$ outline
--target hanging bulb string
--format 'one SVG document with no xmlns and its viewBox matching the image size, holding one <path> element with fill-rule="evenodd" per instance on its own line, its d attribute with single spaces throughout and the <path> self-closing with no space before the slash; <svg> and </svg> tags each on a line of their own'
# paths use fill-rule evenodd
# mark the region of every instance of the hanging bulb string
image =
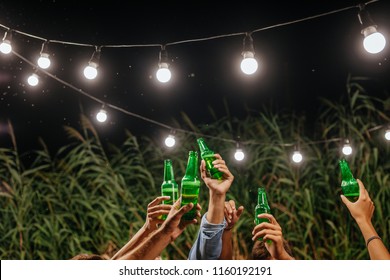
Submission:
<svg viewBox="0 0 390 280">
<path fill-rule="evenodd" d="M 249 33 L 253 33 L 280 27 L 318 18 L 337 13 L 351 9 L 360 8 L 361 5 L 355 5 L 342 8 L 307 17 L 295 20 L 277 24 L 256 29 L 255 29 Z M 165 46 L 169 46 L 189 43 L 206 41 L 230 37 L 246 35 L 249 32 L 238 32 L 236 33 L 224 34 L 213 36 L 201 38 L 197 38 L 166 43 Z M 90 44 L 59 40 L 51 39 L 50 40 L 39 36 L 28 33 L 14 29 L 12 29 L 14 33 L 17 33 L 29 37 L 43 41 L 50 41 L 51 43 L 55 43 L 67 45 L 73 45 L 87 47 L 95 47 L 95 44 Z M 101 45 L 102 48 L 124 48 L 147 47 L 161 47 L 163 44 L 123 44 L 115 45 L 109 44 L 107 45 Z M 378 0 L 370 0 L 372 1 L 365 2 L 364 5 L 368 5 L 380 1 Z M 0 23 L 0 26 L 5 29 L 10 30 L 10 28 Z"/>
<path fill-rule="evenodd" d="M 129 111 L 125 109 L 115 105 L 106 102 L 88 93 L 83 90 L 78 88 L 70 83 L 65 81 L 45 70 L 37 67 L 34 63 L 15 51 L 12 51 L 13 54 L 23 61 L 30 65 L 37 72 L 41 72 L 51 78 L 75 91 L 80 94 L 102 105 L 102 107 L 108 107 L 121 112 L 125 114 L 142 120 L 156 125 L 167 129 L 171 131 L 181 132 L 185 134 L 194 135 L 197 137 L 202 137 L 215 140 L 233 143 L 237 143 L 237 141 L 233 139 L 229 139 L 200 133 L 179 128 L 176 128 L 166 124 Z M 289 147 L 296 145 L 296 143 L 263 142 L 257 141 L 250 140 L 246 141 L 240 141 L 240 144 L 244 146 L 253 145 L 276 145 L 280 146 Z M 305 142 L 305 144 L 310 145 L 324 143 L 337 142 L 343 139 L 341 138 L 331 138 L 322 140 L 310 141 Z M 379 125 L 372 128 L 365 130 L 368 132 L 380 129 L 386 126 L 384 125 Z"/>
</svg>

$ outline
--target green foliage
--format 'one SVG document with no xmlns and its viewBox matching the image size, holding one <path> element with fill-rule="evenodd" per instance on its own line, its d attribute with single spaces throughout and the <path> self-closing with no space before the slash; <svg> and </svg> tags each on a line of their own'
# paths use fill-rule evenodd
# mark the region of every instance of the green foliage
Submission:
<svg viewBox="0 0 390 280">
<path fill-rule="evenodd" d="M 353 156 L 348 160 L 355 176 L 363 181 L 376 205 L 373 223 L 385 244 L 389 244 L 390 220 L 390 177 L 389 144 L 384 141 L 381 135 L 383 131 L 369 129 L 390 123 L 388 100 L 370 97 L 356 79 L 349 79 L 347 86 L 347 95 L 338 102 L 324 101 L 313 129 L 305 129 L 305 119 L 290 112 L 275 113 L 265 109 L 240 120 L 228 116 L 218 119 L 214 113 L 215 123 L 197 126 L 183 113 L 184 126 L 194 134 L 176 134 L 177 144 L 174 150 L 161 148 L 160 143 L 145 136 L 138 139 L 127 131 L 124 143 L 119 147 L 103 148 L 96 131 L 87 118 L 82 117 L 81 132 L 71 127 L 66 128 L 72 143 L 63 147 L 52 157 L 42 142 L 42 149 L 19 155 L 13 133 L 14 148 L 0 148 L 0 259 L 68 259 L 80 253 L 95 253 L 110 256 L 128 241 L 144 223 L 147 204 L 159 195 L 163 174 L 163 162 L 165 158 L 172 158 L 176 180 L 179 184 L 184 173 L 189 150 L 197 149 L 196 141 L 197 135 L 211 135 L 206 140 L 210 148 L 222 155 L 236 178 L 228 194 L 228 199 L 234 199 L 238 205 L 243 205 L 245 210 L 233 232 L 236 259 L 247 259 L 252 248 L 251 234 L 258 186 L 265 186 L 272 211 L 283 229 L 283 234 L 292 246 L 294 255 L 298 259 L 367 259 L 368 255 L 360 231 L 340 199 L 340 176 L 338 168 L 341 141 L 329 141 L 330 139 L 348 137 L 354 148 Z M 164 259 L 186 259 L 199 227 L 191 224 L 177 240 L 165 249 L 162 255 Z M 233 158 L 234 142 L 221 141 L 220 138 L 229 139 L 238 132 L 245 145 L 246 158 L 243 163 L 237 163 Z M 284 144 L 298 142 L 306 160 L 298 167 L 289 160 L 294 147 Z M 200 194 L 200 202 L 203 214 L 207 210 L 208 190 L 202 182 Z M 26 157 L 36 159 L 28 166 L 23 166 Z"/>
</svg>

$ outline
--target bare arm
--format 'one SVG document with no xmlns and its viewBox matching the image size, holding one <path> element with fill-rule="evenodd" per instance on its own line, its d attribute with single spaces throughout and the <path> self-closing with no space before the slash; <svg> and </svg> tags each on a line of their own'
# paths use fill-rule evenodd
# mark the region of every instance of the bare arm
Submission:
<svg viewBox="0 0 390 280">
<path fill-rule="evenodd" d="M 148 235 L 157 230 L 159 225 L 163 223 L 164 221 L 158 218 L 163 214 L 168 214 L 172 206 L 168 205 L 160 204 L 163 200 L 167 200 L 170 198 L 166 196 L 161 196 L 156 198 L 148 204 L 147 211 L 147 216 L 145 224 L 142 227 L 112 258 L 110 259 L 114 260 L 118 259 L 140 244 Z"/>
<path fill-rule="evenodd" d="M 225 202 L 225 207 L 224 211 L 226 222 L 227 220 L 227 225 L 225 229 L 224 230 L 222 237 L 222 249 L 221 254 L 219 258 L 221 260 L 229 260 L 233 259 L 233 254 L 232 235 L 232 231 L 235 224 L 239 219 L 245 207 L 241 206 L 237 209 L 236 210 L 235 203 L 233 200 L 229 200 L 231 201 Z"/>
<path fill-rule="evenodd" d="M 192 224 L 196 224 L 197 220 L 196 218 L 191 221 L 182 221 L 181 218 L 183 215 L 192 209 L 193 205 L 192 203 L 185 205 L 180 208 L 179 209 L 181 201 L 179 198 L 175 203 L 171 209 L 165 222 L 155 231 L 149 236 L 145 239 L 136 247 L 122 256 L 122 257 L 118 259 L 127 260 L 152 260 L 159 256 L 166 246 L 176 239 L 184 230 L 187 225 Z M 197 205 L 197 216 L 200 217 L 200 205 Z"/>
<path fill-rule="evenodd" d="M 358 179 L 359 188 L 360 192 L 359 198 L 356 202 L 352 202 L 347 199 L 344 195 L 341 195 L 341 198 L 344 204 L 345 204 L 358 225 L 367 244 L 368 239 L 374 236 L 379 237 L 371 221 L 375 208 L 374 204 L 371 199 L 369 195 L 362 182 Z M 367 247 L 371 260 L 390 260 L 390 253 L 386 247 L 383 243 L 381 239 L 375 238 L 370 241 Z"/>
</svg>

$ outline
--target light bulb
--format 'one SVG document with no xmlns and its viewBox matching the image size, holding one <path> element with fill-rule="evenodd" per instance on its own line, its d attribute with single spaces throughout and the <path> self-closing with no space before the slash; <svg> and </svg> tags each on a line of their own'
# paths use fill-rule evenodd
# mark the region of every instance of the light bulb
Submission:
<svg viewBox="0 0 390 280">
<path fill-rule="evenodd" d="M 389 141 L 390 141 L 390 129 L 387 129 L 385 133 L 385 139 Z"/>
<path fill-rule="evenodd" d="M 10 41 L 8 40 L 3 40 L 3 41 L 0 45 L 0 51 L 4 54 L 8 54 L 12 51 L 12 47 Z"/>
<path fill-rule="evenodd" d="M 98 73 L 97 70 L 97 64 L 93 62 L 89 62 L 89 65 L 85 67 L 84 72 L 84 76 L 88 79 L 94 79 L 96 78 Z"/>
<path fill-rule="evenodd" d="M 352 148 L 349 144 L 345 144 L 342 149 L 342 151 L 344 155 L 348 155 L 352 154 Z"/>
<path fill-rule="evenodd" d="M 158 70 L 157 70 L 156 74 L 157 80 L 163 83 L 164 83 L 168 82 L 171 78 L 171 72 L 168 68 L 168 64 L 166 63 L 161 63 Z"/>
<path fill-rule="evenodd" d="M 104 110 L 102 109 L 97 113 L 96 118 L 99 122 L 105 122 L 107 119 L 107 112 Z"/>
<path fill-rule="evenodd" d="M 46 69 L 50 66 L 51 62 L 49 58 L 49 55 L 46 53 L 42 53 L 40 57 L 39 57 L 37 62 L 39 67 L 43 68 L 41 69 Z"/>
<path fill-rule="evenodd" d="M 301 162 L 303 158 L 302 154 L 298 151 L 294 151 L 293 156 L 292 154 L 292 159 L 295 163 L 299 163 Z"/>
<path fill-rule="evenodd" d="M 363 41 L 363 45 L 366 51 L 370 53 L 375 54 L 381 52 L 384 48 L 386 44 L 386 40 L 384 36 L 381 33 L 377 32 L 376 28 L 374 26 L 370 26 L 363 30 L 363 33 L 365 37 Z"/>
<path fill-rule="evenodd" d="M 241 68 L 242 72 L 248 75 L 250 75 L 256 72 L 258 67 L 258 65 L 257 61 L 254 57 L 253 53 L 251 52 L 245 52 L 244 54 L 244 58 L 241 63 Z"/>
<path fill-rule="evenodd" d="M 237 149 L 234 155 L 235 159 L 238 161 L 242 161 L 245 157 L 245 155 L 242 149 Z"/>
<path fill-rule="evenodd" d="M 32 86 L 37 86 L 39 82 L 39 78 L 38 77 L 35 73 L 31 75 L 27 78 L 29 79 L 27 80 L 29 85 Z"/>
<path fill-rule="evenodd" d="M 168 147 L 173 147 L 175 144 L 175 139 L 173 135 L 168 135 L 168 136 L 165 140 L 165 145 Z"/>
</svg>

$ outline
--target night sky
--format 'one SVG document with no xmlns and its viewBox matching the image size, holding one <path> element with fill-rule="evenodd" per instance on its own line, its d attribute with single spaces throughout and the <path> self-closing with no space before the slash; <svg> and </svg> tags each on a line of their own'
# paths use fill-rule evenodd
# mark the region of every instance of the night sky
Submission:
<svg viewBox="0 0 390 280">
<path fill-rule="evenodd" d="M 304 113 L 314 117 L 318 110 L 320 96 L 336 101 L 347 92 L 345 86 L 349 74 L 371 78 L 365 84 L 372 94 L 383 97 L 390 87 L 390 1 L 380 0 L 367 5 L 367 10 L 389 43 L 380 54 L 368 54 L 363 48 L 357 7 L 316 18 L 253 33 L 255 54 L 260 66 L 253 76 L 245 76 L 239 69 L 244 35 L 222 36 L 216 39 L 176 44 L 169 43 L 247 32 L 309 17 L 356 5 L 359 1 L 293 1 L 256 1 L 229 3 L 225 1 L 206 5 L 199 1 L 161 1 L 161 5 L 148 1 L 109 1 L 104 3 L 79 1 L 0 1 L 0 25 L 32 35 L 33 37 L 14 32 L 12 43 L 14 51 L 35 64 L 43 41 L 32 37 L 90 45 L 143 45 L 129 48 L 102 48 L 98 78 L 92 81 L 84 78 L 82 71 L 94 51 L 93 47 L 49 42 L 52 65 L 47 71 L 62 80 L 101 100 L 136 114 L 173 126 L 173 120 L 181 122 L 181 112 L 185 112 L 195 124 L 213 122 L 209 106 L 221 117 L 225 115 L 224 100 L 233 116 L 243 118 L 246 114 L 245 107 L 258 111 L 267 106 L 273 106 L 278 109 Z M 63 126 L 67 125 L 79 129 L 80 113 L 90 116 L 103 141 L 120 144 L 124 138 L 126 129 L 137 135 L 148 132 L 155 136 L 169 131 L 152 123 L 109 109 L 109 121 L 104 124 L 97 123 L 94 116 L 102 105 L 39 71 L 40 83 L 35 89 L 27 85 L 27 76 L 34 71 L 33 67 L 15 55 L 0 54 L 0 142 L 2 146 L 10 144 L 5 130 L 8 120 L 13 125 L 19 150 L 26 151 L 39 147 L 38 138 L 42 138 L 53 152 L 67 141 Z M 173 76 L 169 84 L 160 84 L 155 77 L 161 44 L 166 44 Z M 4 35 L 6 28 L 0 27 L 0 36 Z"/>
</svg>

